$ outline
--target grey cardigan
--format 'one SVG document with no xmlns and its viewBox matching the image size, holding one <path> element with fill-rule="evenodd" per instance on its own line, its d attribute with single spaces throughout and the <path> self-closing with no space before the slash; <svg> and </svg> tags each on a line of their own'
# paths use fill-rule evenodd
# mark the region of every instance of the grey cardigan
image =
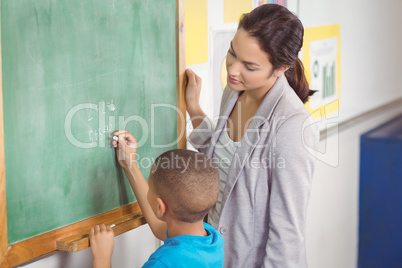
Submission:
<svg viewBox="0 0 402 268">
<path fill-rule="evenodd" d="M 315 159 L 315 153 L 318 149 L 319 133 L 313 119 L 288 83 L 286 78 L 283 74 L 267 94 L 255 115 L 242 139 L 231 164 L 222 199 L 223 208 L 220 217 L 218 230 L 222 234 L 225 241 L 225 256 L 224 267 L 278 267 L 283 268 L 290 267 L 307 268 L 305 248 L 305 232 L 306 212 L 309 198 Z M 206 118 L 190 135 L 189 140 L 195 148 L 210 158 L 214 158 L 214 151 L 217 141 L 240 94 L 226 87 L 221 102 L 220 116 L 215 127 L 210 119 Z"/>
</svg>

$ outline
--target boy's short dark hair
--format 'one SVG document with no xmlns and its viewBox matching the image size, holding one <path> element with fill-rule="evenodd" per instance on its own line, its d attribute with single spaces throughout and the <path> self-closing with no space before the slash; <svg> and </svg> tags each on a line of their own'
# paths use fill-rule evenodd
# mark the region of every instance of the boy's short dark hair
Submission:
<svg viewBox="0 0 402 268">
<path fill-rule="evenodd" d="M 216 202 L 219 194 L 219 174 L 217 166 L 209 159 L 200 153 L 188 150 L 178 149 L 165 152 L 156 159 L 152 169 L 152 180 L 155 191 L 167 204 L 177 218 L 182 221 L 192 223 L 203 219 Z"/>
</svg>

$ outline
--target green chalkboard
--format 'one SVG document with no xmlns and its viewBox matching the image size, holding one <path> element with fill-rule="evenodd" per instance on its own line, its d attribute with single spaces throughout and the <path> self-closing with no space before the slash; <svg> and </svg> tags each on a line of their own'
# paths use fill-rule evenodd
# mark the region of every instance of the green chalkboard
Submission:
<svg viewBox="0 0 402 268">
<path fill-rule="evenodd" d="M 162 0 L 154 1 L 132 0 L 1 0 L 1 30 L 5 163 L 7 203 L 8 239 L 9 244 L 61 227 L 135 201 L 134 196 L 116 160 L 114 149 L 110 145 L 111 133 L 117 129 L 126 129 L 134 134 L 139 142 L 137 161 L 146 178 L 154 158 L 164 151 L 177 147 L 177 115 L 176 26 L 176 0 Z"/>
</svg>

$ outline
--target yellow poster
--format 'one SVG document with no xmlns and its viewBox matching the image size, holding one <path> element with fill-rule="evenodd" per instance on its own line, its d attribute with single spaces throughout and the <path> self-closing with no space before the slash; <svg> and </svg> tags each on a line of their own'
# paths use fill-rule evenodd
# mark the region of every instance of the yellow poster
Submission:
<svg viewBox="0 0 402 268">
<path fill-rule="evenodd" d="M 318 90 L 306 104 L 307 110 L 316 118 L 324 117 L 339 110 L 340 88 L 340 25 L 331 25 L 319 27 L 306 28 L 304 34 L 304 39 L 302 51 L 302 59 L 305 69 L 306 76 L 311 89 Z"/>
<path fill-rule="evenodd" d="M 208 62 L 208 0 L 185 0 L 185 29 L 186 51 L 186 65 L 192 65 L 204 63 Z"/>
<path fill-rule="evenodd" d="M 242 14 L 247 13 L 251 11 L 253 7 L 253 0 L 235 0 L 237 1 L 229 0 L 224 0 L 224 23 L 237 22 L 238 22 Z"/>
</svg>

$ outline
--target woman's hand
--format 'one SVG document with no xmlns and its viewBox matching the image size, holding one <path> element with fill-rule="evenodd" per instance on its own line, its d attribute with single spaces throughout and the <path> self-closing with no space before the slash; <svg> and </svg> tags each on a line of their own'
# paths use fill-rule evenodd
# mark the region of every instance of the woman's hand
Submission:
<svg viewBox="0 0 402 268">
<path fill-rule="evenodd" d="M 191 70 L 186 68 L 187 81 L 186 92 L 186 108 L 191 118 L 191 121 L 194 129 L 198 127 L 202 122 L 206 115 L 201 108 L 199 102 L 201 90 L 202 83 L 202 79 Z"/>
<path fill-rule="evenodd" d="M 195 111 L 199 110 L 200 106 L 199 102 L 201 90 L 202 83 L 202 79 L 191 70 L 190 69 L 186 69 L 187 81 L 185 100 L 186 100 L 186 108 L 190 115 L 190 117 L 194 110 Z"/>
<path fill-rule="evenodd" d="M 103 223 L 102 225 L 97 225 L 93 227 L 90 231 L 89 236 L 91 251 L 93 258 L 93 264 L 94 268 L 107 267 L 111 267 L 111 257 L 113 253 L 114 245 L 114 233 L 111 227 L 109 226 L 106 227 Z"/>
<path fill-rule="evenodd" d="M 114 135 L 118 137 L 118 141 L 113 140 L 113 145 L 116 149 L 117 155 L 118 160 L 123 169 L 127 170 L 132 168 L 134 166 L 132 165 L 137 165 L 136 160 L 136 152 L 138 143 L 134 136 L 130 133 L 124 130 L 120 130 L 114 133 Z"/>
</svg>

